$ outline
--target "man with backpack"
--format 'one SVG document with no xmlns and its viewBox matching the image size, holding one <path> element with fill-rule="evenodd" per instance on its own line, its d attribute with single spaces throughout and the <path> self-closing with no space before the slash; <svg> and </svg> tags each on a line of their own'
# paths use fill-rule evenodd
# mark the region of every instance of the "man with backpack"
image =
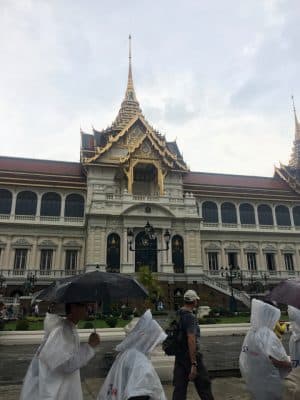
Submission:
<svg viewBox="0 0 300 400">
<path fill-rule="evenodd" d="M 214 399 L 211 389 L 211 382 L 206 368 L 203 363 L 202 356 L 200 352 L 200 330 L 196 316 L 193 314 L 193 310 L 197 307 L 200 298 L 194 290 L 187 290 L 184 295 L 184 306 L 178 311 L 179 317 L 179 328 L 181 332 L 180 339 L 177 344 L 178 348 L 175 355 L 175 362 L 173 380 L 174 390 L 172 400 L 186 400 L 188 381 L 193 381 L 198 394 L 202 400 L 214 400 Z"/>
</svg>

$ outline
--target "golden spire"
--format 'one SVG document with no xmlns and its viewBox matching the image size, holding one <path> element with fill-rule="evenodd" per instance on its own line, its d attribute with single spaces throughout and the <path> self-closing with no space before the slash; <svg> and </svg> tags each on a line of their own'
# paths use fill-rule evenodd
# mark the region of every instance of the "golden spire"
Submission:
<svg viewBox="0 0 300 400">
<path fill-rule="evenodd" d="M 291 96 L 293 109 L 295 122 L 295 139 L 294 139 L 292 152 L 290 160 L 289 165 L 293 167 L 298 168 L 300 167 L 300 124 L 297 117 L 296 109 L 294 100 L 294 96 L 293 95 Z"/>
<path fill-rule="evenodd" d="M 131 35 L 129 35 L 129 63 L 128 78 L 127 87 L 125 95 L 125 100 L 133 101 L 137 102 L 137 101 L 134 88 L 132 74 L 132 66 L 131 59 L 132 61 L 131 42 Z"/>
<path fill-rule="evenodd" d="M 118 114 L 115 120 L 112 125 L 113 128 L 121 130 L 127 125 L 130 120 L 134 118 L 141 113 L 141 108 L 140 110 L 139 104 L 137 100 L 134 88 L 132 73 L 132 58 L 131 39 L 131 35 L 129 35 L 129 60 L 128 79 L 127 86 L 124 99 L 122 103 Z"/>
</svg>

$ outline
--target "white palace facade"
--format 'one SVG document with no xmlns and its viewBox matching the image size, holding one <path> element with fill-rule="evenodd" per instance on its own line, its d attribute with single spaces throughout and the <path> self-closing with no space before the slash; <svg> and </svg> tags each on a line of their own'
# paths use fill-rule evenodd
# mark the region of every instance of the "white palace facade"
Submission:
<svg viewBox="0 0 300 400">
<path fill-rule="evenodd" d="M 130 56 L 128 81 L 125 96 L 117 117 L 109 128 L 99 131 L 94 129 L 91 133 L 81 132 L 80 163 L 8 157 L 0 157 L 0 293 L 9 296 L 24 293 L 24 282 L 33 278 L 36 287 L 41 287 L 56 278 L 94 269 L 118 273 L 135 274 L 141 266 L 147 265 L 156 273 L 165 291 L 165 298 L 171 305 L 188 286 L 202 291 L 204 301 L 211 302 L 218 297 L 221 303 L 230 292 L 233 284 L 235 297 L 243 302 L 244 291 L 264 291 L 265 287 L 287 277 L 298 277 L 300 272 L 300 126 L 295 111 L 295 140 L 290 163 L 275 169 L 273 177 L 258 177 L 189 171 L 176 142 L 170 142 L 150 125 L 142 112 L 134 90 Z M 147 251 L 144 228 L 148 221 L 154 227 L 155 237 Z M 167 230 L 170 234 L 169 251 L 158 251 L 166 248 L 165 235 Z M 131 251 L 128 244 L 128 231 L 132 236 L 132 248 L 138 251 Z"/>
</svg>

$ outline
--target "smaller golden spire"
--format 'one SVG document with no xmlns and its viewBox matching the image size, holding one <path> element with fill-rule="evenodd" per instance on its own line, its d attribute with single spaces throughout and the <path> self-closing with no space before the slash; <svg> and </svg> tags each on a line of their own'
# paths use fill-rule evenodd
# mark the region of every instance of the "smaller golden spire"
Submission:
<svg viewBox="0 0 300 400">
<path fill-rule="evenodd" d="M 295 121 L 295 140 L 300 140 L 300 124 L 298 120 L 297 115 L 294 99 L 294 98 L 293 94 L 291 97 L 292 101 L 294 115 Z"/>
</svg>

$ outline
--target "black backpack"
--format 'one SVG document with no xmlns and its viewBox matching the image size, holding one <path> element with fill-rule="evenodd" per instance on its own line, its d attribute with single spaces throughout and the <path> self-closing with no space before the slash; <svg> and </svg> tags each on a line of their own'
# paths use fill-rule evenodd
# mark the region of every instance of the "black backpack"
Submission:
<svg viewBox="0 0 300 400">
<path fill-rule="evenodd" d="M 166 330 L 167 337 L 163 343 L 162 344 L 162 348 L 166 355 L 171 356 L 176 355 L 181 352 L 182 352 L 182 347 L 184 335 L 184 333 L 181 327 L 181 318 L 179 313 L 178 313 L 175 319 L 171 322 Z"/>
</svg>

